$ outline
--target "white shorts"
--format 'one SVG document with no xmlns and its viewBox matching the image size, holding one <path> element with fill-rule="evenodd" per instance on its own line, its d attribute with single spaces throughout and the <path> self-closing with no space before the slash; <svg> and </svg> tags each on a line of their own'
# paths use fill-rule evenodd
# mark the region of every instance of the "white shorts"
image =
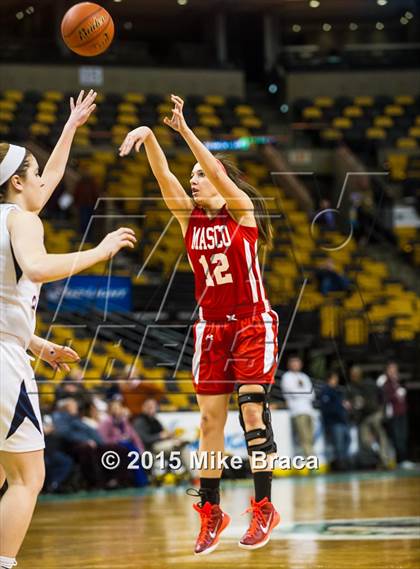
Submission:
<svg viewBox="0 0 420 569">
<path fill-rule="evenodd" d="M 29 357 L 25 350 L 17 344 L 4 341 L 0 341 L 0 451 L 11 452 L 26 452 L 44 449 L 45 446 L 39 402 L 37 385 L 34 376 Z"/>
</svg>

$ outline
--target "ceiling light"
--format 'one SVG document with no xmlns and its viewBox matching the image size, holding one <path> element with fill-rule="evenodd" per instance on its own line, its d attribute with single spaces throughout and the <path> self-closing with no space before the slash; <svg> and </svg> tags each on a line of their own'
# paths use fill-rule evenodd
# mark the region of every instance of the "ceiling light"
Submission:
<svg viewBox="0 0 420 569">
<path fill-rule="evenodd" d="M 189 0 L 177 0 L 178 5 L 183 6 L 187 5 L 188 1 Z"/>
<path fill-rule="evenodd" d="M 352 31 L 356 31 L 358 29 L 358 25 L 355 23 L 353 22 L 349 24 L 349 29 Z"/>
<path fill-rule="evenodd" d="M 375 27 L 376 27 L 377 30 L 383 30 L 384 28 L 384 24 L 381 22 L 377 22 Z"/>
<path fill-rule="evenodd" d="M 293 32 L 297 33 L 301 31 L 301 26 L 297 24 L 293 25 L 292 28 Z"/>
<path fill-rule="evenodd" d="M 407 18 L 409 20 L 413 18 L 414 16 L 412 15 L 414 14 L 409 11 L 408 10 L 405 14 L 405 18 Z"/>
<path fill-rule="evenodd" d="M 332 26 L 328 23 L 324 23 L 322 27 L 323 31 L 328 32 L 332 29 Z"/>
<path fill-rule="evenodd" d="M 401 17 L 400 19 L 400 23 L 403 25 L 405 25 L 409 23 L 409 20 L 405 17 Z"/>
<path fill-rule="evenodd" d="M 377 0 L 377 4 L 380 6 L 384 6 L 387 5 L 388 1 L 389 0 Z"/>
<path fill-rule="evenodd" d="M 270 94 L 276 94 L 278 91 L 278 85 L 273 83 L 269 85 L 268 90 Z"/>
<path fill-rule="evenodd" d="M 309 5 L 312 8 L 318 8 L 320 5 L 320 1 L 318 0 L 310 0 Z"/>
</svg>

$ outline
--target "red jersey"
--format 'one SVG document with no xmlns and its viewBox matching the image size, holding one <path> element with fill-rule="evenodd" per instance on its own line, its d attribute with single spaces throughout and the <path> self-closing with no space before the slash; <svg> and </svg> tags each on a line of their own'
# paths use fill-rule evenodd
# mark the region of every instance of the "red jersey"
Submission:
<svg viewBox="0 0 420 569">
<path fill-rule="evenodd" d="M 239 225 L 232 217 L 224 205 L 214 218 L 209 219 L 204 210 L 197 207 L 193 209 L 185 236 L 185 240 L 188 256 L 195 275 L 195 298 L 200 308 L 199 315 L 201 320 L 231 320 L 264 312 L 270 310 L 262 280 L 257 252 L 258 228 Z"/>
</svg>

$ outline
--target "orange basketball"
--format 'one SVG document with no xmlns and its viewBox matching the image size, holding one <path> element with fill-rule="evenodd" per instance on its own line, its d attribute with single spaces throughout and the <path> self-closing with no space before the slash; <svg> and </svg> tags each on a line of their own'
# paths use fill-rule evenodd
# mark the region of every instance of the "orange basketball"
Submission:
<svg viewBox="0 0 420 569">
<path fill-rule="evenodd" d="M 82 56 L 95 56 L 102 53 L 108 49 L 114 37 L 114 23 L 109 13 L 102 7 L 96 3 L 88 2 L 81 2 L 71 7 L 64 16 L 61 25 L 61 31 L 63 39 L 69 49 Z"/>
</svg>

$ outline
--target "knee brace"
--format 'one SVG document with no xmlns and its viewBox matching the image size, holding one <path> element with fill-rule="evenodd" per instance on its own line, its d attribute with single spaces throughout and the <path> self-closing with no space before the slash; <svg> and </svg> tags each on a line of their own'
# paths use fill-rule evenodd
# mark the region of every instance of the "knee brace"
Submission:
<svg viewBox="0 0 420 569">
<path fill-rule="evenodd" d="M 269 407 L 268 393 L 264 385 L 264 393 L 239 393 L 240 384 L 238 391 L 239 418 L 241 426 L 244 431 L 248 454 L 250 457 L 254 451 L 261 451 L 267 454 L 276 453 L 277 451 L 277 447 L 274 438 L 271 421 L 271 415 Z M 242 406 L 248 403 L 262 403 L 262 419 L 266 429 L 258 428 L 247 432 L 242 410 Z M 250 445 L 251 442 L 260 438 L 266 440 L 260 444 Z"/>
</svg>

